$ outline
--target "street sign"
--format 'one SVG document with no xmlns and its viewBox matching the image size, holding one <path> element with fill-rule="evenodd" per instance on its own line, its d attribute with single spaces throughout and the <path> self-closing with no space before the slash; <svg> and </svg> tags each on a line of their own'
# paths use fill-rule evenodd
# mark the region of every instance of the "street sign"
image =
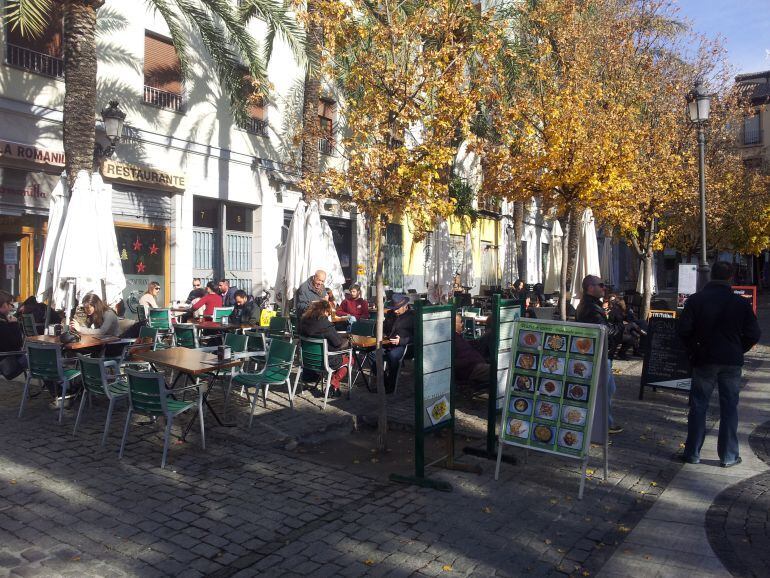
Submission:
<svg viewBox="0 0 770 578">
<path fill-rule="evenodd" d="M 14 241 L 10 242 L 5 242 L 3 245 L 3 259 L 6 266 L 10 265 L 14 265 L 18 264 L 18 252 L 17 243 Z"/>
</svg>

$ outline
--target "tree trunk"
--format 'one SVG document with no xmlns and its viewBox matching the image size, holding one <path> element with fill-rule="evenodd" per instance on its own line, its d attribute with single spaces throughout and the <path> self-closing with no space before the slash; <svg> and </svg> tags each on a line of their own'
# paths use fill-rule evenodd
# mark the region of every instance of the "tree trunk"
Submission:
<svg viewBox="0 0 770 578">
<path fill-rule="evenodd" d="M 567 294 L 568 258 L 568 249 L 571 241 L 572 219 L 572 210 L 570 209 L 564 219 L 562 243 L 562 261 L 560 275 L 560 284 L 559 307 L 560 316 L 561 320 L 566 321 L 567 317 Z"/>
<path fill-rule="evenodd" d="M 102 5 L 104 0 L 66 0 L 63 11 L 64 17 L 63 33 L 64 39 L 64 53 L 65 91 L 63 107 L 63 145 L 65 153 L 65 168 L 70 188 L 74 185 L 78 171 L 85 170 L 91 173 L 94 167 L 97 61 L 95 36 L 96 28 L 97 9 Z"/>
<path fill-rule="evenodd" d="M 575 279 L 576 260 L 577 256 L 578 238 L 579 234 L 574 234 L 570 237 L 567 249 L 562 255 L 567 264 L 567 278 L 571 280 L 570 287 L 570 291 L 573 295 L 583 279 Z M 570 208 L 568 215 L 568 223 L 569 227 L 572 231 L 576 231 L 576 222 L 578 219 L 578 213 L 574 210 Z"/>
<path fill-rule="evenodd" d="M 317 68 L 320 54 L 320 50 L 323 34 L 323 28 L 318 24 L 317 17 L 318 13 L 317 0 L 307 0 L 307 8 L 309 19 L 307 24 L 306 45 L 306 54 L 308 65 L 305 77 L 304 90 L 303 96 L 301 162 L 300 166 L 302 177 L 306 179 L 318 175 L 319 169 L 319 139 L 321 135 L 318 113 L 321 86 Z"/>
<path fill-rule="evenodd" d="M 387 399 L 384 381 L 384 366 L 382 342 L 383 338 L 384 312 L 384 241 L 383 237 L 384 231 L 379 217 L 374 228 L 375 236 L 376 268 L 376 305 L 377 309 L 376 324 L 376 340 L 377 344 L 376 355 L 376 376 L 378 403 L 378 419 L 377 450 L 381 452 L 385 451 L 387 447 L 388 424 L 387 419 Z"/>
<path fill-rule="evenodd" d="M 521 241 L 524 231 L 524 203 L 521 201 L 515 201 L 513 204 L 513 218 L 514 246 L 517 263 L 517 275 L 519 278 L 523 278 L 523 265 L 526 261 L 525 256 L 522 256 L 521 246 Z"/>
<path fill-rule="evenodd" d="M 652 294 L 652 277 L 653 257 L 651 249 L 648 247 L 642 256 L 643 268 L 643 296 L 639 318 L 645 320 L 648 318 L 650 309 Z"/>
</svg>

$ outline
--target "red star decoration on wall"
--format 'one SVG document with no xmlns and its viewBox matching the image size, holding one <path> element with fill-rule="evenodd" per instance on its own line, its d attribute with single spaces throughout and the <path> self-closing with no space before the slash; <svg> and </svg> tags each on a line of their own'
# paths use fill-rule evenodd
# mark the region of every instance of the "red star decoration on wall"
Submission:
<svg viewBox="0 0 770 578">
<path fill-rule="evenodd" d="M 145 264 L 142 262 L 140 262 L 136 264 L 137 273 L 143 273 L 145 270 Z"/>
<path fill-rule="evenodd" d="M 139 238 L 137 237 L 135 242 L 133 244 L 133 250 L 136 251 L 140 251 L 142 247 L 142 244 Z"/>
<path fill-rule="evenodd" d="M 159 250 L 159 248 L 154 242 L 149 248 L 150 255 L 157 255 Z"/>
</svg>

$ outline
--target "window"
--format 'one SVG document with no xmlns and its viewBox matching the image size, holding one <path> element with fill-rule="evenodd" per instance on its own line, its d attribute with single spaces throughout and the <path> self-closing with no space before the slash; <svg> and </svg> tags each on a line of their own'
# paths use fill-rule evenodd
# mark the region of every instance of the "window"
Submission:
<svg viewBox="0 0 770 578">
<path fill-rule="evenodd" d="M 253 209 L 249 207 L 228 204 L 226 207 L 226 218 L 225 216 L 227 230 L 251 233 L 253 230 Z"/>
<path fill-rule="evenodd" d="M 383 276 L 384 284 L 395 290 L 402 290 L 404 282 L 403 273 L 403 234 L 401 224 L 388 224 L 385 232 L 384 259 L 384 267 Z"/>
<path fill-rule="evenodd" d="M 246 110 L 248 118 L 240 128 L 252 134 L 263 136 L 267 136 L 267 122 L 265 118 L 265 103 L 263 97 L 256 95 L 255 89 L 253 83 L 253 78 L 246 69 L 242 69 L 243 81 L 243 96 L 250 99 Z"/>
<path fill-rule="evenodd" d="M 183 111 L 183 94 L 181 64 L 175 49 L 171 41 L 146 31 L 145 36 L 144 85 L 144 102 L 161 108 L 179 111 Z"/>
<path fill-rule="evenodd" d="M 332 156 L 334 155 L 334 124 L 336 104 L 333 100 L 320 99 L 318 108 L 320 135 L 319 142 L 319 150 L 322 154 Z"/>
<path fill-rule="evenodd" d="M 211 199 L 199 197 L 193 197 L 193 227 L 213 228 L 217 228 L 218 220 L 218 201 Z"/>
<path fill-rule="evenodd" d="M 742 144 L 747 145 L 754 145 L 761 144 L 762 140 L 762 134 L 760 120 L 760 113 L 756 113 L 752 115 L 745 117 L 743 123 L 743 133 Z"/>
<path fill-rule="evenodd" d="M 62 51 L 62 27 L 61 3 L 53 3 L 52 7 L 55 12 L 52 17 L 42 35 L 38 37 L 22 36 L 18 27 L 12 29 L 9 25 L 6 29 L 6 61 L 9 65 L 16 66 L 43 75 L 58 78 L 64 78 Z"/>
</svg>

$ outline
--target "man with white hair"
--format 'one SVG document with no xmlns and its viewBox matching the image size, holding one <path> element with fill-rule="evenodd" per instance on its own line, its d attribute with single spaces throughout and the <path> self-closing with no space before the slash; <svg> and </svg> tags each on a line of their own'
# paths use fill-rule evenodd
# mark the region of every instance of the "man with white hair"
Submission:
<svg viewBox="0 0 770 578">
<path fill-rule="evenodd" d="M 325 283 L 327 278 L 327 273 L 323 270 L 318 269 L 314 275 L 300 285 L 295 296 L 295 311 L 298 318 L 300 318 L 304 312 L 312 302 L 327 299 L 327 295 L 325 287 Z"/>
</svg>

